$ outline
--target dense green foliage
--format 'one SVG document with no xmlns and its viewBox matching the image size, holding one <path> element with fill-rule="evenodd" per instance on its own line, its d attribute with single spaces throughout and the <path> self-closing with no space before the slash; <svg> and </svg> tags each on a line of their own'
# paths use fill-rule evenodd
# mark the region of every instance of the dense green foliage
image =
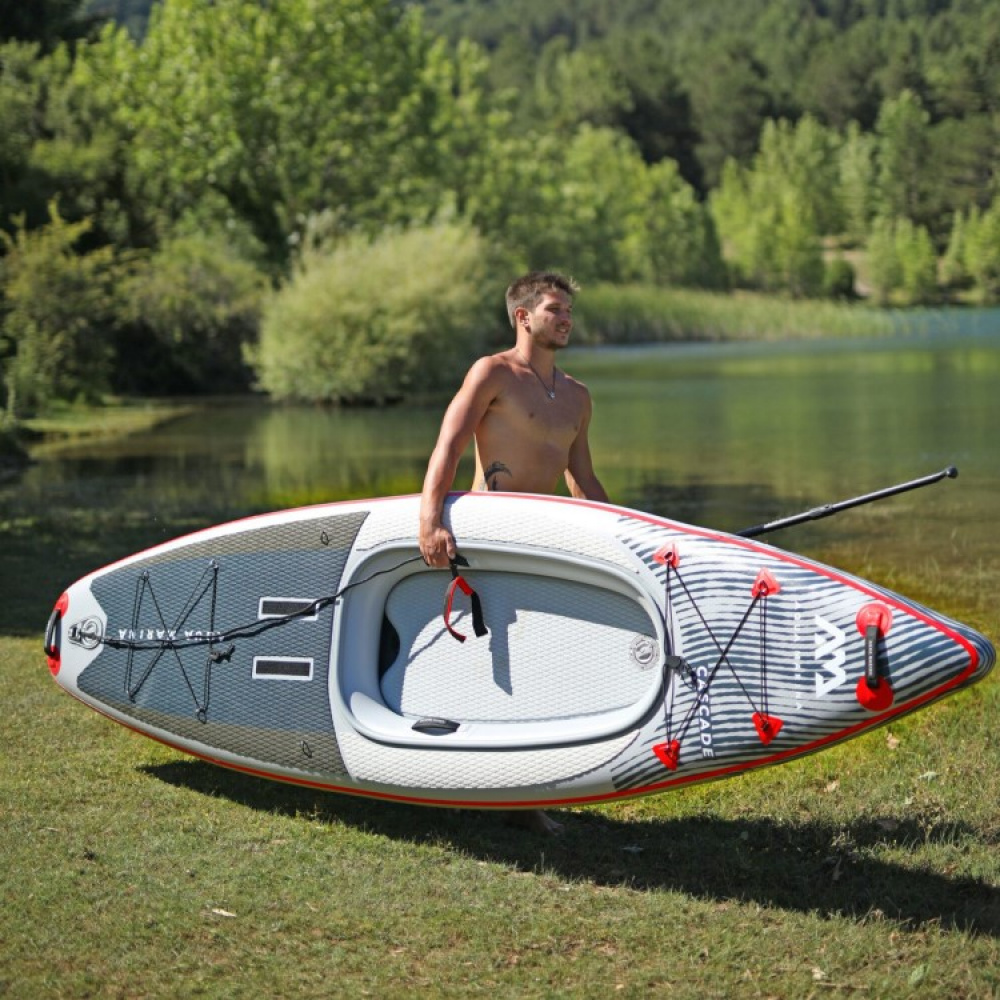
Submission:
<svg viewBox="0 0 1000 1000">
<path fill-rule="evenodd" d="M 594 60 L 604 71 L 591 75 L 592 87 L 607 78 L 602 111 L 606 122 L 626 129 L 646 152 L 658 148 L 694 169 L 687 177 L 713 187 L 729 157 L 743 160 L 755 150 L 765 118 L 797 119 L 808 113 L 839 131 L 856 121 L 865 132 L 874 129 L 882 102 L 912 89 L 937 124 L 949 121 L 963 126 L 944 128 L 931 140 L 937 167 L 949 165 L 952 180 L 973 162 L 988 169 L 996 144 L 996 124 L 1000 87 L 996 54 L 1000 31 L 991 0 L 837 0 L 700 0 L 504 0 L 425 0 L 428 26 L 449 36 L 473 38 L 494 54 L 493 80 L 523 90 L 526 57 L 537 56 L 538 75 L 552 76 L 545 64 L 552 54 L 566 50 L 577 53 L 578 77 L 581 60 Z M 935 196 L 947 198 L 949 183 L 940 183 Z"/>
<path fill-rule="evenodd" d="M 75 230 L 72 253 L 129 262 L 131 278 L 108 312 L 102 293 L 88 291 L 73 306 L 74 321 L 90 328 L 96 367 L 92 384 L 141 391 L 215 391 L 247 384 L 243 347 L 253 347 L 266 288 L 301 279 L 301 253 L 336 255 L 338 245 L 426 227 L 445 217 L 475 229 L 491 248 L 498 299 L 512 271 L 533 267 L 564 268 L 581 281 L 756 290 L 799 297 L 868 295 L 881 303 L 916 304 L 955 296 L 992 302 L 1000 293 L 996 164 L 1000 147 L 1000 27 L 987 0 L 746 0 L 619 0 L 463 0 L 284 0 L 280 3 L 184 0 L 48 0 L 4 16 L 0 52 L 0 225 L 15 242 L 56 226 L 49 205 Z M 26 336 L 14 267 L 2 285 L 4 405 L 8 413 L 70 391 L 74 378 L 33 371 L 57 330 L 43 324 Z"/>
<path fill-rule="evenodd" d="M 409 394 L 454 386 L 469 358 L 484 346 L 484 332 L 492 328 L 487 254 L 481 237 L 468 226 L 438 225 L 396 233 L 387 232 L 373 241 L 359 235 L 341 242 L 329 253 L 305 252 L 293 277 L 265 308 L 259 344 L 252 354 L 263 388 L 276 398 L 302 401 L 345 400 L 357 402 L 383 402 Z"/>
<path fill-rule="evenodd" d="M 4 383 L 8 421 L 16 415 L 18 405 L 32 406 L 54 399 L 97 399 L 109 386 L 111 374 L 111 351 L 103 328 L 114 315 L 113 293 L 120 269 L 110 246 L 79 253 L 76 246 L 89 229 L 88 222 L 68 223 L 62 219 L 53 205 L 50 225 L 28 232 L 21 224 L 13 237 L 3 234 L 7 251 L 2 263 L 6 312 L 3 329 Z"/>
<path fill-rule="evenodd" d="M 244 345 L 256 339 L 261 308 L 267 289 L 261 273 L 254 263 L 236 252 L 231 242 L 218 233 L 176 234 L 165 241 L 153 254 L 137 263 L 121 285 L 122 303 L 116 328 L 115 348 L 125 362 L 116 368 L 114 389 L 137 394 L 192 393 L 204 388 L 217 393 L 247 389 L 252 377 L 244 362 Z"/>
</svg>

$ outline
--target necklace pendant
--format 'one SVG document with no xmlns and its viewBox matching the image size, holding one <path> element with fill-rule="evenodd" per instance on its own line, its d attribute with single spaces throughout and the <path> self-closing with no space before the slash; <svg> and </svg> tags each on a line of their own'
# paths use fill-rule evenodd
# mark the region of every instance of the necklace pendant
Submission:
<svg viewBox="0 0 1000 1000">
<path fill-rule="evenodd" d="M 546 384 L 529 360 L 522 355 L 519 349 L 515 347 L 514 350 L 518 357 L 531 371 L 539 383 L 550 400 L 554 400 L 556 396 L 556 380 L 557 370 L 553 368 L 551 389 Z"/>
</svg>

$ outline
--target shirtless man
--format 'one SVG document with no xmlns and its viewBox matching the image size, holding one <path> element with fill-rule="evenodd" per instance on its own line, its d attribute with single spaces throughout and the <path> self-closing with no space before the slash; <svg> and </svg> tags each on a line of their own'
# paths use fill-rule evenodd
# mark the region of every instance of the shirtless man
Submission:
<svg viewBox="0 0 1000 1000">
<path fill-rule="evenodd" d="M 420 510 L 419 545 L 426 564 L 445 569 L 457 553 L 455 538 L 443 523 L 444 501 L 454 482 L 458 464 L 470 440 L 474 440 L 476 465 L 473 489 L 548 494 L 555 492 L 561 475 L 573 497 L 606 502 L 608 497 L 593 468 L 587 435 L 593 404 L 585 386 L 555 367 L 556 352 L 567 346 L 572 326 L 574 282 L 560 274 L 535 272 L 518 279 L 506 291 L 507 312 L 517 337 L 514 348 L 476 361 L 446 411 L 424 480 Z M 538 810 L 521 815 L 523 824 L 546 833 L 558 833 L 562 826 Z"/>
</svg>

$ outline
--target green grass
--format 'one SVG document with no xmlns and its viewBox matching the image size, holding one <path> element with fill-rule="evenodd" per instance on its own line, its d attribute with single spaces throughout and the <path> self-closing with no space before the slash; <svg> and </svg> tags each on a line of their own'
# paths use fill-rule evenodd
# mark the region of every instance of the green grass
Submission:
<svg viewBox="0 0 1000 1000">
<path fill-rule="evenodd" d="M 54 446 L 63 447 L 68 443 L 84 440 L 91 444 L 95 439 L 114 438 L 143 431 L 191 412 L 194 408 L 179 402 L 109 399 L 102 405 L 54 403 L 40 415 L 23 420 L 20 426 L 30 440 L 41 441 L 36 450 Z"/>
<path fill-rule="evenodd" d="M 37 640 L 0 639 L 0 694 L 7 709 L 2 794 L 3 951 L 0 994 L 13 997 L 329 996 L 336 995 L 642 996 L 669 991 L 681 996 L 765 996 L 992 997 L 1000 987 L 1000 879 L 997 780 L 982 764 L 997 757 L 993 723 L 1000 698 L 995 680 L 890 729 L 805 761 L 733 781 L 605 808 L 566 812 L 567 834 L 553 841 L 508 827 L 494 814 L 416 809 L 305 791 L 230 773 L 176 754 L 112 724 L 64 696 L 48 678 Z"/>
<path fill-rule="evenodd" d="M 917 997 L 996 998 L 1000 992 L 1000 800 L 997 677 L 919 714 L 815 757 L 737 779 L 598 808 L 561 811 L 567 833 L 554 841 L 510 827 L 494 813 L 420 809 L 314 792 L 235 774 L 183 756 L 115 725 L 66 696 L 50 679 L 39 647 L 56 575 L 67 582 L 120 552 L 93 551 L 108 529 L 91 513 L 72 524 L 7 525 L 0 599 L 11 613 L 0 625 L 0 702 L 5 710 L 0 778 L 0 997 L 432 997 Z M 920 595 L 1000 638 L 997 610 L 947 605 L 945 590 Z M 113 533 L 123 553 L 156 541 L 139 518 Z M 57 567 L 31 557 L 40 544 L 58 554 Z"/>
</svg>

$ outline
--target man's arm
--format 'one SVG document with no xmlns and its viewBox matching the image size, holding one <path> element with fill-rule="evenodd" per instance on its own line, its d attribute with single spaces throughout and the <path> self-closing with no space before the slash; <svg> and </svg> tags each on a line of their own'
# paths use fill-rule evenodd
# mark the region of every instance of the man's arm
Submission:
<svg viewBox="0 0 1000 1000">
<path fill-rule="evenodd" d="M 594 470 L 589 444 L 588 433 L 592 410 L 592 401 L 585 389 L 586 397 L 585 409 L 581 421 L 580 429 L 570 449 L 568 466 L 565 475 L 565 481 L 572 497 L 608 503 L 609 497 Z"/>
<path fill-rule="evenodd" d="M 459 461 L 498 391 L 498 367 L 492 358 L 483 358 L 476 362 L 469 371 L 463 384 L 451 402 L 443 418 L 436 445 L 430 457 L 422 489 L 419 526 L 419 546 L 424 559 L 431 566 L 446 567 L 457 554 L 454 536 L 442 523 L 444 500 L 453 485 Z"/>
</svg>

